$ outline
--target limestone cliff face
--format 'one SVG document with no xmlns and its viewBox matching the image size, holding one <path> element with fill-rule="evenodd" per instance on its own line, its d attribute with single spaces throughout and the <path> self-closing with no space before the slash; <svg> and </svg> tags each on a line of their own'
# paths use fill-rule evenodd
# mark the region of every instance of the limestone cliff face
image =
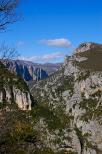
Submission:
<svg viewBox="0 0 102 154">
<path fill-rule="evenodd" d="M 41 133 L 41 139 L 45 147 L 50 147 L 53 151 L 58 152 L 76 154 L 101 154 L 102 152 L 102 94 L 102 60 L 100 60 L 102 57 L 102 45 L 98 45 L 94 43 L 84 43 L 78 47 L 73 55 L 65 58 L 65 61 L 62 68 L 57 72 L 48 78 L 34 85 L 31 89 L 32 94 L 38 101 L 38 107 L 41 112 L 36 114 L 40 117 L 36 127 L 37 129 L 42 128 L 38 131 Z"/>
<path fill-rule="evenodd" d="M 19 109 L 24 110 L 31 110 L 31 102 L 32 104 L 29 92 L 25 92 L 25 93 L 18 89 L 14 88 L 13 87 L 13 91 L 11 93 L 11 89 L 6 87 L 4 87 L 3 92 L 1 89 L 0 94 L 0 101 L 1 105 L 5 100 L 7 106 L 7 104 L 11 104 L 15 102 L 17 105 Z"/>
<path fill-rule="evenodd" d="M 31 110 L 31 106 L 32 102 L 31 100 L 30 93 L 29 92 L 25 92 L 25 93 L 17 89 L 14 89 L 14 97 L 15 101 L 20 109 L 25 110 Z"/>
<path fill-rule="evenodd" d="M 29 90 L 25 82 L 24 82 L 22 78 L 18 77 L 15 75 L 11 73 L 6 69 L 2 63 L 0 63 L 0 105 L 2 106 L 6 106 L 11 105 L 16 103 L 18 107 L 22 110 L 31 110 L 31 103 L 32 103 Z"/>
</svg>

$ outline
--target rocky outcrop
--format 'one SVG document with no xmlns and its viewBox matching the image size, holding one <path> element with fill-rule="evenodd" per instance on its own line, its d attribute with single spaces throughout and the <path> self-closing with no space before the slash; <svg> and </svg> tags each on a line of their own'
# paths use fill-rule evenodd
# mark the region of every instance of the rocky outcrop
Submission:
<svg viewBox="0 0 102 154">
<path fill-rule="evenodd" d="M 13 92 L 10 88 L 4 87 L 3 90 L 0 91 L 0 102 L 1 104 L 5 104 L 5 106 L 8 106 L 9 103 L 11 106 L 12 103 L 16 103 L 19 109 L 24 110 L 31 110 L 31 105 L 32 103 L 29 92 L 25 92 L 25 93 L 20 90 L 15 88 L 14 86 L 13 88 Z"/>
<path fill-rule="evenodd" d="M 72 56 L 65 58 L 65 62 L 60 70 L 51 76 L 46 79 L 35 84 L 31 89 L 33 95 L 38 101 L 38 109 L 36 113 L 37 117 L 39 117 L 37 123 L 36 127 L 39 131 L 41 136 L 41 140 L 44 144 L 43 146 L 51 149 L 55 152 L 77 154 L 101 154 L 102 152 L 102 93 L 102 52 L 102 45 L 97 44 L 93 43 L 83 43 L 77 48 Z M 40 126 L 40 131 L 39 129 Z"/>
<path fill-rule="evenodd" d="M 86 43 L 88 42 L 80 44 L 78 48 L 76 49 L 74 53 L 76 54 L 81 53 L 88 51 L 91 51 L 94 50 L 92 51 L 99 50 L 101 51 L 102 49 L 102 45 L 97 43 L 90 42 Z"/>
<path fill-rule="evenodd" d="M 31 105 L 32 103 L 30 93 L 26 83 L 24 82 L 22 78 L 18 77 L 12 73 L 9 72 L 1 62 L 0 65 L 0 106 L 2 107 L 6 107 L 10 105 L 12 106 L 13 104 L 17 104 L 18 107 L 22 110 L 31 110 Z"/>
</svg>

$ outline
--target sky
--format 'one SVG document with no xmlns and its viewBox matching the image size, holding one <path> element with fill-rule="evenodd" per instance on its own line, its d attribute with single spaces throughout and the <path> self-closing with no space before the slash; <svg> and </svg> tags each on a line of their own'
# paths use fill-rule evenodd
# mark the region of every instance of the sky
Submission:
<svg viewBox="0 0 102 154">
<path fill-rule="evenodd" d="M 91 42 L 102 43 L 102 0 L 21 0 L 21 1 L 18 8 L 17 7 L 17 12 L 19 12 L 24 15 L 23 16 L 21 20 L 9 26 L 6 32 L 1 32 L 0 35 L 0 42 L 4 41 L 11 46 L 17 47 L 16 48 L 20 55 L 20 59 L 36 62 L 41 63 L 54 62 L 52 63 L 58 62 L 62 62 L 64 58 L 65 55 L 71 55 L 75 49 L 80 43 L 85 42 Z"/>
</svg>

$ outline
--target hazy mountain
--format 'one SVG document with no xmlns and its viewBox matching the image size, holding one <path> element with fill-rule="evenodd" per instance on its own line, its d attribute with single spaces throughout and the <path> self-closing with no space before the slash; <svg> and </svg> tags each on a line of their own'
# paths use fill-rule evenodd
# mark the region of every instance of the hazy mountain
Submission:
<svg viewBox="0 0 102 154">
<path fill-rule="evenodd" d="M 44 63 L 42 64 L 38 63 L 34 63 L 29 61 L 17 60 L 16 62 L 19 64 L 29 66 L 33 66 L 35 68 L 40 68 L 44 70 L 44 72 L 45 70 L 47 74 L 50 75 L 58 70 L 62 64 L 63 63 Z"/>
<path fill-rule="evenodd" d="M 31 62 L 19 60 L 13 61 L 8 60 L 8 61 L 5 62 L 5 66 L 11 71 L 16 73 L 16 74 L 20 76 L 26 81 L 37 81 L 43 79 L 47 77 L 51 74 L 57 71 L 61 65 L 61 63 L 53 64 L 49 63 L 43 64 L 39 64 Z"/>
</svg>

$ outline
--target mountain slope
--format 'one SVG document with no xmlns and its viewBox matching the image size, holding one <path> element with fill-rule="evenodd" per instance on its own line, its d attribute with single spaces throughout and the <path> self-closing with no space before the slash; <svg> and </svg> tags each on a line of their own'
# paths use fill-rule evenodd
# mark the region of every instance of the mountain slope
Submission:
<svg viewBox="0 0 102 154">
<path fill-rule="evenodd" d="M 102 71 L 100 66 L 102 66 L 102 61 L 97 58 L 102 55 L 102 45 L 97 44 L 93 43 L 85 43 L 80 45 L 72 56 L 66 57 L 62 68 L 57 72 L 50 76 L 46 79 L 35 84 L 31 89 L 32 94 L 38 102 L 36 109 L 32 114 L 37 117 L 37 124 L 36 129 L 38 129 L 41 135 L 41 141 L 43 142 L 43 146 L 52 149 L 54 153 L 59 152 L 62 154 L 66 153 L 71 154 L 101 154 L 102 152 L 102 93 Z"/>
<path fill-rule="evenodd" d="M 17 76 L 6 69 L 4 65 L 0 62 L 0 154 L 24 154 L 31 152 L 34 148 L 33 149 L 32 148 L 32 144 L 35 148 L 36 137 L 36 132 L 34 132 L 33 127 L 31 123 L 29 112 L 30 112 L 33 101 L 29 90 L 27 85 L 23 79 Z"/>
</svg>

